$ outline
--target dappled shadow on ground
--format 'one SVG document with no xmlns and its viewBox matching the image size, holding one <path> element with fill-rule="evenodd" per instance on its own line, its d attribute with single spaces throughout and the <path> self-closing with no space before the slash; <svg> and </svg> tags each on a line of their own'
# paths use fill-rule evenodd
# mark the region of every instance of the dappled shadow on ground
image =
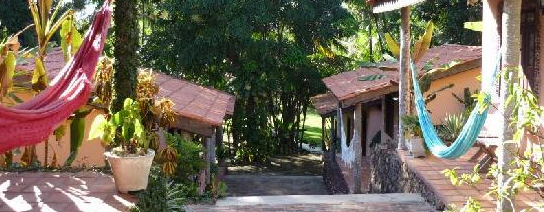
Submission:
<svg viewBox="0 0 544 212">
<path fill-rule="evenodd" d="M 304 175 L 317 176 L 321 176 L 323 169 L 323 164 L 321 159 L 321 155 L 317 154 L 303 154 L 299 155 L 277 156 L 269 157 L 269 162 L 257 164 L 240 166 L 233 166 L 228 168 L 228 175 L 245 174 L 254 174 L 277 175 L 287 175 L 300 176 Z"/>
<path fill-rule="evenodd" d="M 0 172 L 0 212 L 9 211 L 56 211 L 60 212 L 69 211 L 125 211 L 137 201 L 135 196 L 119 194 L 116 190 L 112 177 L 108 175 L 94 172 L 65 173 L 43 172 Z"/>
</svg>

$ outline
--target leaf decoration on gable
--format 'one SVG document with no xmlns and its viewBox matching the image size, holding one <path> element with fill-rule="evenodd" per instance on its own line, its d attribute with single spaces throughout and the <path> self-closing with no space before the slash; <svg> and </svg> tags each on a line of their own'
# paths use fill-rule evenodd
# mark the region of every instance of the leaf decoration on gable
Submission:
<svg viewBox="0 0 544 212">
<path fill-rule="evenodd" d="M 384 78 L 386 76 L 382 74 L 377 74 L 375 75 L 371 75 L 363 76 L 358 78 L 358 81 L 376 81 Z"/>
</svg>

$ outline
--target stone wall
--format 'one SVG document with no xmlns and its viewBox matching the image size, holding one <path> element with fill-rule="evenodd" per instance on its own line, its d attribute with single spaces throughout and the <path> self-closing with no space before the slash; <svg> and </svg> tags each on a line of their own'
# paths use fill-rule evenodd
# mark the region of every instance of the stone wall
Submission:
<svg viewBox="0 0 544 212">
<path fill-rule="evenodd" d="M 438 210 L 443 210 L 445 206 L 438 196 L 434 193 L 432 188 L 424 182 L 422 178 L 418 175 L 417 171 L 412 170 L 403 162 L 396 149 L 396 145 L 388 143 L 372 146 L 371 163 L 371 180 L 370 193 L 420 193 L 424 199 L 432 205 Z"/>
<path fill-rule="evenodd" d="M 340 167 L 335 158 L 335 154 L 330 151 L 323 151 L 323 158 L 324 164 L 323 169 L 323 179 L 326 186 L 330 194 L 349 194 L 349 189 L 347 183 L 343 175 Z"/>
</svg>

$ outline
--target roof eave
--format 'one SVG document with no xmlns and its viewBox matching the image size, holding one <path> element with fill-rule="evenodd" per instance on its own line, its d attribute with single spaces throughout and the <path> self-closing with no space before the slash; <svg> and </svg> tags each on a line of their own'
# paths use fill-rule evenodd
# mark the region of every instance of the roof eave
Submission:
<svg viewBox="0 0 544 212">
<path fill-rule="evenodd" d="M 381 13 L 400 9 L 404 7 L 405 7 L 417 4 L 422 2 L 426 0 L 395 0 L 391 1 L 379 2 L 373 5 L 372 4 L 373 13 Z"/>
</svg>

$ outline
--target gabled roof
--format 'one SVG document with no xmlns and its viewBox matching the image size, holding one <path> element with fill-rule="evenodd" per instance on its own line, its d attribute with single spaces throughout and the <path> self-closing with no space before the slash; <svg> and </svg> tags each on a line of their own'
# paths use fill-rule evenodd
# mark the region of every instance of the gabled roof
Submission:
<svg viewBox="0 0 544 212">
<path fill-rule="evenodd" d="M 343 107 L 348 107 L 359 102 L 364 102 L 373 100 L 379 98 L 383 95 L 398 91 L 398 62 L 385 62 L 378 65 L 381 68 L 373 67 L 362 67 L 352 71 L 340 73 L 322 80 L 337 100 L 341 102 Z M 481 47 L 446 44 L 441 46 L 431 48 L 423 58 L 416 65 L 418 69 L 423 68 L 429 60 L 434 58 L 434 62 L 431 68 L 431 79 L 434 80 L 477 68 L 481 66 Z M 376 80 L 364 81 L 358 79 L 369 75 L 382 76 L 381 79 Z M 446 64 L 450 64 L 450 66 L 443 66 Z M 450 62 L 457 61 L 454 63 Z"/>
<path fill-rule="evenodd" d="M 431 67 L 429 67 L 434 74 L 433 79 L 437 79 L 445 77 L 464 71 L 470 70 L 481 66 L 481 62 L 482 48 L 479 46 L 470 46 L 454 44 L 444 44 L 444 45 L 433 47 L 424 55 L 416 65 L 417 69 L 421 70 L 426 66 L 429 61 L 433 61 Z M 382 68 L 391 69 L 395 70 L 398 69 L 398 62 L 385 62 L 379 65 Z M 419 73 L 423 74 L 424 72 Z"/>
<path fill-rule="evenodd" d="M 413 5 L 424 1 L 426 0 L 367 0 L 367 3 L 370 4 L 372 8 L 374 13 L 379 13 L 396 10 L 405 7 Z"/>
<path fill-rule="evenodd" d="M 159 89 L 158 99 L 164 97 L 171 99 L 175 104 L 174 108 L 181 118 L 186 118 L 198 122 L 204 126 L 221 126 L 226 117 L 233 115 L 234 110 L 235 96 L 222 91 L 207 87 L 201 86 L 191 82 L 173 77 L 159 72 L 154 72 Z M 65 65 L 62 52 L 60 48 L 54 48 L 48 54 L 44 63 L 50 79 L 55 77 Z M 30 71 L 34 69 L 35 63 L 34 59 L 28 59 L 25 64 L 17 66 L 17 69 Z"/>
<path fill-rule="evenodd" d="M 351 105 L 344 102 L 345 101 L 356 98 L 367 93 L 373 93 L 377 94 L 383 91 L 396 90 L 398 83 L 396 71 L 384 71 L 378 68 L 372 67 L 363 67 L 356 70 L 342 73 L 329 77 L 325 78 L 322 80 L 335 97 L 340 101 L 344 103 L 342 107 L 347 107 Z M 369 76 L 374 76 L 376 75 L 381 76 L 381 79 L 366 81 L 359 80 L 359 78 Z M 370 99 L 376 96 L 369 96 Z"/>
<path fill-rule="evenodd" d="M 335 111 L 338 105 L 338 100 L 332 93 L 328 92 L 324 94 L 320 94 L 311 98 L 311 100 L 314 106 L 318 113 L 322 116 L 328 116 Z"/>
</svg>

